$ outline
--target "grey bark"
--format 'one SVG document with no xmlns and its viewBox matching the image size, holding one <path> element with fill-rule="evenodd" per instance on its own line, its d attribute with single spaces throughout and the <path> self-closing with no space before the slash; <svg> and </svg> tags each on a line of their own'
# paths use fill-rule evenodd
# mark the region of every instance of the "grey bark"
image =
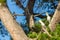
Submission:
<svg viewBox="0 0 60 40">
<path fill-rule="evenodd" d="M 55 12 L 49 25 L 50 30 L 53 31 L 55 30 L 56 26 L 57 23 L 60 22 L 60 3 L 59 3 Z"/>
<path fill-rule="evenodd" d="M 10 13 L 6 7 L 1 7 L 0 5 L 0 18 L 2 21 L 4 25 L 7 29 L 11 35 L 13 39 L 14 40 L 30 40 L 28 38 L 19 24 L 15 21 L 13 17 Z"/>
</svg>

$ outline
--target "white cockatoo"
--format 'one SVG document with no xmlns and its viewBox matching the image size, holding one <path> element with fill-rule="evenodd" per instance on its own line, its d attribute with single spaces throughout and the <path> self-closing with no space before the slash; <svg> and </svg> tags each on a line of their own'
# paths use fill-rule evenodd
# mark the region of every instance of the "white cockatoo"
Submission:
<svg viewBox="0 0 60 40">
<path fill-rule="evenodd" d="M 46 11 L 47 20 L 50 24 L 51 18 L 47 12 Z"/>
</svg>

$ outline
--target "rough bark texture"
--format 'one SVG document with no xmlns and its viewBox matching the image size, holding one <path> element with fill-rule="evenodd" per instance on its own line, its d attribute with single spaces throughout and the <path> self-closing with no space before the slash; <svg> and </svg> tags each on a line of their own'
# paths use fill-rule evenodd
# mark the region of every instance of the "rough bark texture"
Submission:
<svg viewBox="0 0 60 40">
<path fill-rule="evenodd" d="M 10 33 L 13 39 L 14 40 L 28 40 L 28 39 L 20 25 L 15 21 L 13 17 L 10 13 L 6 7 L 1 7 L 0 5 L 0 17 L 3 23 L 7 29 Z"/>
<path fill-rule="evenodd" d="M 31 30 L 33 30 L 32 27 L 34 27 L 34 22 L 33 15 L 31 15 L 29 19 L 30 19 L 29 22 L 29 26 Z"/>
<path fill-rule="evenodd" d="M 35 1 L 36 0 L 29 0 L 28 7 L 30 15 L 29 21 L 29 25 L 30 29 L 35 26 L 34 23 L 33 13 L 33 9 Z"/>
<path fill-rule="evenodd" d="M 55 12 L 49 25 L 50 30 L 53 31 L 55 30 L 56 26 L 56 25 L 60 20 L 60 3 L 59 3 Z"/>
</svg>

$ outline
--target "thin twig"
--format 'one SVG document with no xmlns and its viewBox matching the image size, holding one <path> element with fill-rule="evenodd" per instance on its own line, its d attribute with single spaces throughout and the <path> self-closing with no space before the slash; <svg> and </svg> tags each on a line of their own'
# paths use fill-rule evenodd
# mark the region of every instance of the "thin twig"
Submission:
<svg viewBox="0 0 60 40">
<path fill-rule="evenodd" d="M 49 37 L 52 37 L 47 30 L 43 27 L 42 28 Z"/>
<path fill-rule="evenodd" d="M 46 29 L 46 25 L 41 21 L 43 20 L 39 20 L 39 23 L 41 23 L 42 28 L 46 34 L 50 37 L 52 37 Z"/>
<path fill-rule="evenodd" d="M 24 16 L 24 14 L 13 14 L 13 16 Z"/>
</svg>

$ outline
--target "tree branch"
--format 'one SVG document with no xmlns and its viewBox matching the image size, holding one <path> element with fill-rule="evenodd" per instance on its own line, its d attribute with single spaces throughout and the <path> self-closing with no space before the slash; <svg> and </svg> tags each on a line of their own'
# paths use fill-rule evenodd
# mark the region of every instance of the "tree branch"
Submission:
<svg viewBox="0 0 60 40">
<path fill-rule="evenodd" d="M 0 7 L 0 17 L 4 25 L 10 33 L 13 39 L 14 40 L 30 40 L 28 38 L 19 24 L 15 21 L 13 17 L 10 13 L 6 7 Z M 18 37 L 18 38 L 17 39 L 17 37 Z"/>
<path fill-rule="evenodd" d="M 21 1 L 18 0 L 16 0 L 16 2 L 25 11 L 26 19 L 27 19 L 27 22 L 31 30 L 33 26 L 34 27 L 34 19 L 33 19 L 33 15 L 31 15 L 30 10 L 28 7 L 30 6 L 28 6 L 25 9 L 22 4 Z M 31 9 L 33 9 L 31 8 Z M 30 2 L 30 1 L 29 1 Z M 30 3 L 29 4 L 30 4 Z M 31 6 L 31 5 L 30 5 Z"/>
<path fill-rule="evenodd" d="M 33 9 L 35 2 L 35 0 L 29 0 L 28 5 L 28 7 L 30 14 L 33 14 Z"/>
<path fill-rule="evenodd" d="M 39 20 L 39 23 L 41 23 L 42 29 L 49 37 L 52 37 L 46 29 L 46 25 L 41 21 L 43 20 Z"/>
<path fill-rule="evenodd" d="M 26 16 L 23 14 L 13 14 L 13 16 Z"/>
<path fill-rule="evenodd" d="M 49 25 L 50 30 L 53 31 L 55 30 L 56 26 L 57 23 L 60 22 L 60 1 L 55 12 Z"/>
</svg>

